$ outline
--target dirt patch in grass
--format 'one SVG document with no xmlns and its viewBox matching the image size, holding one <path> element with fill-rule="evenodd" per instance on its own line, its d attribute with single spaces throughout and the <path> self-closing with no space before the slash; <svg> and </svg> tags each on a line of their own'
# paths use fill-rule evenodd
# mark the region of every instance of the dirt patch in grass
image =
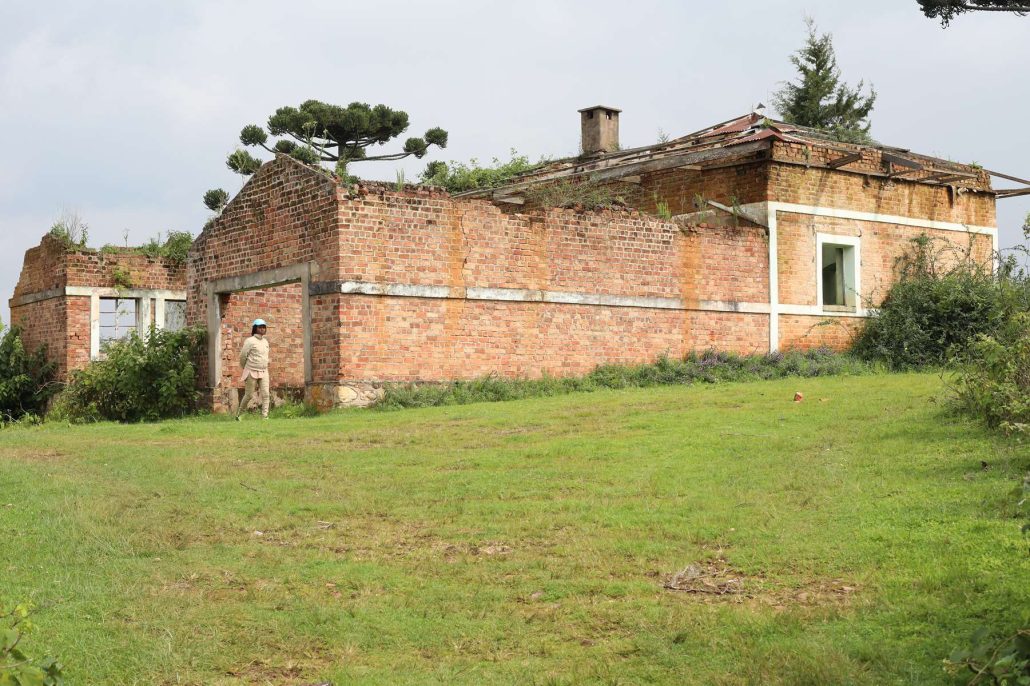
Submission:
<svg viewBox="0 0 1030 686">
<path fill-rule="evenodd" d="M 51 463 L 62 462 L 69 458 L 69 454 L 53 449 L 26 449 L 18 448 L 9 452 L 5 451 L 4 457 L 10 457 L 24 462 L 41 463 Z"/>
<path fill-rule="evenodd" d="M 722 556 L 690 564 L 665 579 L 662 585 L 665 590 L 693 595 L 706 602 L 741 602 L 750 601 L 782 610 L 798 607 L 842 606 L 849 604 L 859 589 L 857 585 L 844 579 L 816 579 L 791 587 L 775 584 L 760 574 L 748 575 L 732 567 Z"/>
<path fill-rule="evenodd" d="M 665 589 L 672 591 L 719 596 L 744 593 L 745 576 L 734 569 L 722 558 L 717 558 L 688 565 L 668 578 L 663 585 Z"/>
</svg>

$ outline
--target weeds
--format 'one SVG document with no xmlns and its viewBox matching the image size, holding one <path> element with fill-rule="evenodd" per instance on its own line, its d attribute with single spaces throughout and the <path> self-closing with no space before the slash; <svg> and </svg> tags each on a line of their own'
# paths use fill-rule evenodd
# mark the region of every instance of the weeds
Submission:
<svg viewBox="0 0 1030 686">
<path fill-rule="evenodd" d="M 812 351 L 746 355 L 708 351 L 699 354 L 693 353 L 681 360 L 664 357 L 654 363 L 633 366 L 605 365 L 582 377 L 527 379 L 504 379 L 494 376 L 445 384 L 420 385 L 412 384 L 388 386 L 384 398 L 374 406 L 380 409 L 392 409 L 502 401 L 601 390 L 689 384 L 772 379 L 788 377 L 811 377 L 869 373 L 876 368 L 849 355 L 836 353 L 827 349 L 817 349 Z"/>
</svg>

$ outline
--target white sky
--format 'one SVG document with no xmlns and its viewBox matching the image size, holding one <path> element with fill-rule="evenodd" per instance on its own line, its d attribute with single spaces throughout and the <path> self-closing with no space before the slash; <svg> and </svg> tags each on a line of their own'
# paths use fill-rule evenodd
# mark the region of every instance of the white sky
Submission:
<svg viewBox="0 0 1030 686">
<path fill-rule="evenodd" d="M 234 194 L 242 181 L 223 166 L 243 123 L 263 124 L 276 107 L 314 98 L 341 104 L 357 101 L 386 104 L 409 112 L 412 136 L 436 125 L 450 131 L 450 146 L 422 160 L 354 165 L 356 174 L 392 180 L 400 167 L 412 181 L 429 160 L 506 157 L 511 147 L 533 158 L 573 154 L 578 143 L 578 108 L 599 103 L 622 108 L 621 141 L 627 147 L 654 143 L 659 127 L 674 137 L 745 112 L 795 74 L 787 56 L 803 43 L 806 13 L 832 34 L 845 80 L 873 82 L 879 94 L 871 133 L 882 142 L 1030 178 L 1030 19 L 1004 14 L 965 15 L 946 30 L 920 14 L 916 0 L 874 0 L 834 3 L 799 0 L 679 1 L 551 0 L 493 1 L 213 0 L 1 0 L 0 5 L 0 127 L 6 142 L 0 161 L 0 317 L 4 321 L 25 250 L 36 245 L 63 208 L 77 211 L 90 226 L 90 244 L 122 243 L 125 229 L 134 245 L 170 228 L 198 233 L 208 214 L 200 199 L 206 189 L 220 186 Z M 1002 247 L 1022 240 L 1020 226 L 1030 207 L 1030 197 L 999 201 Z"/>
</svg>

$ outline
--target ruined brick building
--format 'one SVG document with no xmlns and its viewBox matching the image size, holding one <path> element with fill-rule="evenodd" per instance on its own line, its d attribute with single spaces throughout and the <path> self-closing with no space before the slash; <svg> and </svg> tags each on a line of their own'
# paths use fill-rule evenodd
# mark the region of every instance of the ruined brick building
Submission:
<svg viewBox="0 0 1030 686">
<path fill-rule="evenodd" d="M 143 252 L 128 250 L 93 250 L 67 246 L 58 239 L 46 234 L 39 246 L 26 252 L 20 277 L 10 302 L 12 323 L 22 326 L 24 344 L 31 349 L 46 344 L 49 358 L 56 364 L 58 379 L 66 379 L 68 372 L 82 368 L 100 356 L 103 341 L 120 338 L 132 331 L 142 331 L 148 326 L 179 328 L 185 325 L 186 301 L 186 265 L 163 259 L 147 257 Z"/>
<path fill-rule="evenodd" d="M 745 353 L 820 346 L 843 347 L 892 282 L 895 261 L 914 238 L 924 233 L 988 264 L 996 252 L 995 200 L 988 171 L 884 146 L 847 144 L 752 113 L 658 145 L 622 151 L 618 144 L 618 109 L 597 106 L 581 111 L 583 155 L 542 165 L 503 187 L 452 196 L 438 189 L 377 183 L 345 186 L 333 175 L 282 155 L 264 165 L 194 243 L 184 274 L 150 266 L 170 279 L 131 294 L 154 322 L 159 291 L 165 302 L 185 297 L 186 322 L 208 327 L 209 348 L 200 365 L 215 408 L 236 403 L 235 355 L 255 315 L 269 320 L 274 354 L 273 385 L 297 389 L 322 406 L 366 403 L 384 383 L 465 379 L 484 376 L 582 375 L 601 363 L 636 363 L 713 347 Z M 87 360 L 71 334 L 81 335 L 84 308 L 110 295 L 102 282 L 74 277 L 38 280 L 35 268 L 48 246 L 30 250 L 12 307 L 36 341 L 61 336 L 33 314 L 47 307 L 68 321 L 63 365 L 68 370 Z M 611 187 L 623 202 L 603 209 L 546 206 L 537 190 L 584 183 Z"/>
</svg>

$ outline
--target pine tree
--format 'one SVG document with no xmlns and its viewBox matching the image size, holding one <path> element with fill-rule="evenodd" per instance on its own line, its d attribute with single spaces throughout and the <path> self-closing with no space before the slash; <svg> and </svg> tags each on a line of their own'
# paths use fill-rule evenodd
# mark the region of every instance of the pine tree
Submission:
<svg viewBox="0 0 1030 686">
<path fill-rule="evenodd" d="M 247 125 L 241 130 L 240 141 L 244 146 L 262 148 L 269 152 L 286 154 L 308 164 L 335 163 L 336 174 L 347 177 L 347 165 L 352 162 L 378 160 L 397 160 L 410 156 L 423 158 L 431 146 L 446 147 L 448 133 L 439 127 L 428 129 L 423 136 L 407 138 L 399 152 L 368 155 L 367 148 L 385 144 L 408 129 L 408 113 L 380 104 L 373 107 L 357 101 L 345 107 L 308 99 L 298 107 L 280 107 L 268 120 L 266 129 L 257 125 Z M 226 163 L 231 170 L 245 176 L 253 174 L 262 163 L 241 147 L 228 156 Z M 269 145 L 269 135 L 283 137 Z"/>
<path fill-rule="evenodd" d="M 786 122 L 820 129 L 839 140 L 851 142 L 868 142 L 870 125 L 868 118 L 876 99 L 876 92 L 870 87 L 868 95 L 863 95 L 864 82 L 860 81 L 854 89 L 842 82 L 830 33 L 819 34 L 813 20 L 807 19 L 808 37 L 804 47 L 792 55 L 790 59 L 800 74 L 798 82 L 787 82 L 773 96 L 773 104 Z"/>
</svg>

